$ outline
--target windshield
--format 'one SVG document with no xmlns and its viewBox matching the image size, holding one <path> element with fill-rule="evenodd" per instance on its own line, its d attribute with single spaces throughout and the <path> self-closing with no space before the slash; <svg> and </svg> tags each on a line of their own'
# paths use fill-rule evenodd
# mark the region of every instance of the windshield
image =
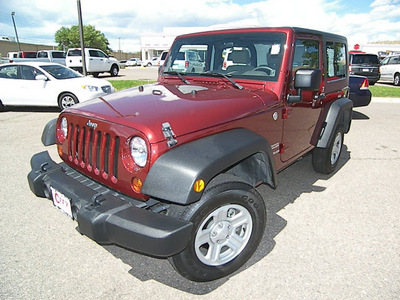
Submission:
<svg viewBox="0 0 400 300">
<path fill-rule="evenodd" d="M 200 36 L 181 38 L 176 41 L 171 49 L 170 54 L 163 70 L 164 74 L 173 74 L 173 72 L 177 72 L 181 74 L 200 75 L 206 75 L 212 73 L 217 73 L 226 75 L 233 78 L 238 78 L 268 81 L 277 81 L 281 65 L 286 37 L 284 33 L 278 33 L 259 32 L 255 33 L 236 33 Z"/>
<path fill-rule="evenodd" d="M 61 65 L 44 65 L 46 66 L 41 66 L 41 68 L 57 79 L 66 79 L 82 77 L 80 74 L 72 70 Z"/>
</svg>

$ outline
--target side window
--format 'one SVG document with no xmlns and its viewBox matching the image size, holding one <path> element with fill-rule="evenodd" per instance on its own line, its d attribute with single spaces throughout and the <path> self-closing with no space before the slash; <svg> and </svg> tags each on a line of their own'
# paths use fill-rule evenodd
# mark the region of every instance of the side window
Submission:
<svg viewBox="0 0 400 300">
<path fill-rule="evenodd" d="M 342 43 L 327 42 L 326 54 L 327 58 L 327 76 L 328 80 L 340 79 L 341 78 L 346 77 L 347 73 L 346 62 L 346 45 Z"/>
<path fill-rule="evenodd" d="M 104 58 L 107 56 L 102 52 L 100 51 L 95 51 L 97 52 L 97 57 Z"/>
<path fill-rule="evenodd" d="M 97 51 L 93 50 L 89 50 L 89 56 L 92 57 L 98 57 Z"/>
<path fill-rule="evenodd" d="M 399 59 L 400 57 L 396 56 L 392 57 L 391 57 L 388 63 L 389 64 L 398 64 L 400 63 Z"/>
<path fill-rule="evenodd" d="M 15 66 L 5 66 L 1 68 L 0 69 L 0 78 L 12 79 L 16 79 L 17 77 L 17 65 L 13 65 Z"/>
<path fill-rule="evenodd" d="M 319 63 L 319 42 L 315 40 L 303 39 L 297 39 L 296 42 L 292 68 L 293 73 L 300 69 L 316 69 L 320 68 Z"/>
<path fill-rule="evenodd" d="M 20 78 L 24 80 L 35 80 L 36 76 L 38 75 L 42 75 L 43 73 L 34 67 L 21 65 L 20 68 Z"/>
</svg>

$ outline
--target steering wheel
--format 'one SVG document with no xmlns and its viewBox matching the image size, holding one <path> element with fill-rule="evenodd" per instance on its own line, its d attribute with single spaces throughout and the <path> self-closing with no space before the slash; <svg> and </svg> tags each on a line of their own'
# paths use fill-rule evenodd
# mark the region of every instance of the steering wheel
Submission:
<svg viewBox="0 0 400 300">
<path fill-rule="evenodd" d="M 261 67 L 257 67 L 252 70 L 253 71 L 261 71 L 267 73 L 267 75 L 272 76 L 274 76 L 275 72 L 275 70 L 267 66 L 259 66 Z"/>
</svg>

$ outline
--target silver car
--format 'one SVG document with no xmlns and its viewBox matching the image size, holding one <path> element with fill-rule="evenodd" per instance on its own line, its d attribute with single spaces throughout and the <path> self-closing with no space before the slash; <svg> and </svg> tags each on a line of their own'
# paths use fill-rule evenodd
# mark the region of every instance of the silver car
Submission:
<svg viewBox="0 0 400 300">
<path fill-rule="evenodd" d="M 393 55 L 385 58 L 381 63 L 380 69 L 381 75 L 380 81 L 388 81 L 392 82 L 395 86 L 399 86 L 400 84 L 400 55 Z"/>
</svg>

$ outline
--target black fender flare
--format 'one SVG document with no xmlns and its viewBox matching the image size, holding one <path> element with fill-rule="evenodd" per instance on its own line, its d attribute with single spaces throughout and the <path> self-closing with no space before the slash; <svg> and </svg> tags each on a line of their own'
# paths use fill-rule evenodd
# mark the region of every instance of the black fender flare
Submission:
<svg viewBox="0 0 400 300">
<path fill-rule="evenodd" d="M 48 146 L 56 144 L 56 131 L 57 121 L 58 119 L 57 118 L 49 121 L 46 125 L 43 131 L 41 139 L 43 144 L 43 145 Z"/>
<path fill-rule="evenodd" d="M 319 122 L 321 127 L 321 129 L 318 136 L 314 136 L 312 140 L 312 144 L 319 148 L 325 148 L 329 145 L 331 140 L 333 137 L 334 131 L 340 123 L 343 127 L 344 133 L 348 133 L 350 129 L 352 117 L 352 113 L 353 103 L 350 99 L 346 98 L 341 98 L 331 103 L 332 104 L 325 109 L 325 113 L 321 114 L 321 118 Z"/>
<path fill-rule="evenodd" d="M 201 178 L 204 182 L 205 186 L 217 175 L 228 171 L 242 162 L 246 162 L 245 170 L 249 170 L 254 171 L 250 168 L 256 165 L 258 170 L 253 177 L 253 185 L 260 182 L 265 182 L 275 189 L 276 185 L 276 172 L 273 160 L 271 146 L 269 142 L 263 137 L 247 129 L 240 128 L 227 131 L 208 136 L 176 147 L 165 153 L 156 160 L 150 169 L 142 189 L 142 193 L 158 199 L 162 199 L 169 202 L 185 205 L 198 201 L 201 197 L 204 190 L 197 192 L 194 189 L 195 182 Z M 252 160 L 257 162 L 252 164 L 247 161 L 252 157 L 256 157 Z"/>
</svg>

